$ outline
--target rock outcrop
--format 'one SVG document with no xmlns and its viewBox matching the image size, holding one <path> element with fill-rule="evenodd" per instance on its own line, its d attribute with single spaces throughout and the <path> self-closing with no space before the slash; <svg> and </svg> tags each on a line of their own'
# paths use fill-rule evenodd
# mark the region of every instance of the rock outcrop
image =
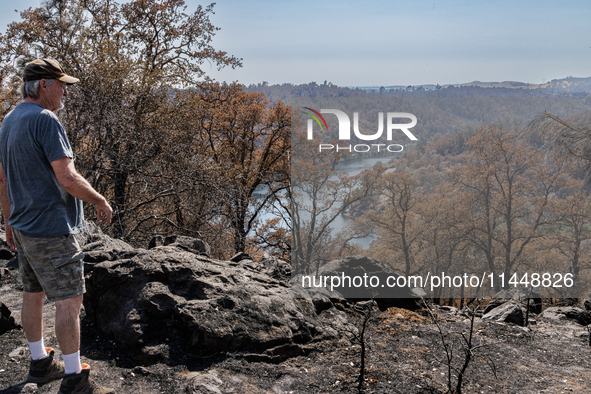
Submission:
<svg viewBox="0 0 591 394">
<path fill-rule="evenodd" d="M 8 331 L 19 327 L 15 322 L 14 317 L 11 316 L 11 312 L 7 306 L 0 302 L 0 335 Z"/>
<path fill-rule="evenodd" d="M 84 253 L 85 269 L 85 273 L 92 271 L 94 264 L 106 261 L 114 261 L 119 259 L 130 258 L 140 251 L 121 240 L 111 238 L 105 235 L 100 228 L 91 222 L 86 222 L 86 230 L 76 236 Z"/>
<path fill-rule="evenodd" d="M 509 323 L 513 323 L 523 327 L 524 323 L 524 312 L 521 304 L 515 301 L 508 301 L 497 307 L 487 312 L 482 318 L 484 320 L 491 320 L 495 321 Z"/>
<path fill-rule="evenodd" d="M 157 236 L 152 239 L 149 245 L 149 249 L 165 246 L 170 246 L 175 247 L 179 249 L 208 257 L 212 256 L 211 255 L 211 249 L 209 245 L 201 240 L 190 237 L 184 236 L 178 236 L 175 235 L 167 237 Z"/>
<path fill-rule="evenodd" d="M 541 317 L 550 319 L 555 320 L 573 320 L 580 324 L 585 326 L 591 324 L 591 312 L 578 307 L 566 306 L 568 307 L 550 307 L 544 310 L 540 316 Z"/>
<path fill-rule="evenodd" d="M 529 311 L 538 314 L 542 312 L 542 297 L 540 293 L 532 291 L 531 289 L 512 288 L 505 290 L 499 292 L 493 296 L 494 301 L 490 303 L 488 307 L 491 309 L 504 303 L 510 301 L 516 301 L 526 306 L 529 299 Z"/>
<path fill-rule="evenodd" d="M 124 348 L 140 363 L 174 360 L 184 353 L 199 356 L 228 351 L 239 351 L 252 360 L 277 361 L 306 352 L 306 344 L 321 339 L 335 337 L 340 326 L 348 324 L 344 313 L 336 309 L 329 298 L 323 299 L 325 303 L 319 308 L 318 298 L 306 293 L 295 298 L 288 284 L 285 262 L 268 257 L 261 264 L 245 258 L 237 261 L 221 261 L 209 258 L 193 246 L 201 244 L 193 239 L 153 245 L 152 249 L 134 249 L 120 241 L 115 241 L 93 230 L 83 248 L 90 266 L 84 303 L 87 317 L 91 319 L 98 329 Z"/>
<path fill-rule="evenodd" d="M 351 278 L 351 283 L 341 279 L 341 286 L 336 286 L 332 289 L 339 292 L 348 300 L 357 301 L 362 300 L 375 299 L 381 309 L 385 310 L 391 307 L 399 307 L 411 310 L 415 310 L 421 307 L 420 298 L 424 293 L 421 288 L 414 289 L 409 286 L 390 286 L 386 283 L 396 283 L 397 278 L 401 276 L 399 272 L 388 265 L 365 256 L 353 256 L 329 262 L 321 266 L 315 275 L 317 279 L 324 277 Z M 364 281 L 362 286 L 356 285 L 353 278 Z M 372 277 L 379 278 L 371 282 Z"/>
</svg>

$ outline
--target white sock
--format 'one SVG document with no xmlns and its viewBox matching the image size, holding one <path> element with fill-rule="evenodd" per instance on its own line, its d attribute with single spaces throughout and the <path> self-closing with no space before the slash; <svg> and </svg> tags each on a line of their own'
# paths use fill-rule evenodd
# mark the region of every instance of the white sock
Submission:
<svg viewBox="0 0 591 394">
<path fill-rule="evenodd" d="M 29 347 L 31 352 L 32 360 L 38 360 L 48 355 L 45 348 L 43 337 L 41 340 L 34 342 L 28 342 Z"/>
<path fill-rule="evenodd" d="M 80 360 L 80 352 L 78 352 L 66 355 L 64 353 L 62 356 L 64 363 L 65 370 L 65 374 L 76 374 L 81 372 L 82 368 Z"/>
</svg>

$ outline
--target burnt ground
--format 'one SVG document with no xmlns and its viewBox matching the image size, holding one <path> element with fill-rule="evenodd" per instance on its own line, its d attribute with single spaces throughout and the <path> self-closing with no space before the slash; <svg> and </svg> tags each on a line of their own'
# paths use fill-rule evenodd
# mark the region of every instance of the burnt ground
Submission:
<svg viewBox="0 0 591 394">
<path fill-rule="evenodd" d="M 92 366 L 91 376 L 97 383 L 116 389 L 117 393 L 356 393 L 360 362 L 360 346 L 346 333 L 342 333 L 340 340 L 321 342 L 308 346 L 308 353 L 276 364 L 249 361 L 245 353 L 229 353 L 197 358 L 188 349 L 181 349 L 175 365 L 158 364 L 138 366 L 112 342 L 101 335 L 82 317 L 82 360 Z M 591 372 L 589 334 L 586 327 L 570 321 L 552 321 L 539 318 L 528 328 L 503 323 L 489 322 L 476 318 L 473 331 L 474 357 L 465 374 L 463 393 L 591 393 Z M 414 312 L 394 308 L 384 312 L 375 311 L 368 325 L 367 340 L 368 350 L 364 393 L 447 393 L 448 366 L 439 329 L 426 310 Z M 0 393 L 57 393 L 59 380 L 41 387 L 24 384 L 29 364 L 29 354 L 24 333 L 19 328 L 0 335 Z M 457 374 L 453 368 L 459 369 L 465 356 L 461 335 L 470 332 L 470 320 L 461 314 L 435 309 L 445 342 L 453 352 L 452 377 L 454 388 Z M 0 300 L 7 305 L 18 323 L 20 319 L 21 287 L 18 271 L 12 270 L 4 273 L 0 282 Z M 53 329 L 53 304 L 45 303 L 45 344 L 59 350 Z M 348 312 L 353 321 L 361 317 L 352 310 Z"/>
</svg>

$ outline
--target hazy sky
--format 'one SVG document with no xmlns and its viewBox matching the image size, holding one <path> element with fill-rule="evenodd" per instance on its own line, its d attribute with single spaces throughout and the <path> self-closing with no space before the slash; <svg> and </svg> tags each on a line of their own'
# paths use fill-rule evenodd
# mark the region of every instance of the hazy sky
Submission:
<svg viewBox="0 0 591 394">
<path fill-rule="evenodd" d="M 331 82 L 340 86 L 374 86 L 461 83 L 475 81 L 516 81 L 538 83 L 568 76 L 591 77 L 591 3 L 587 0 L 524 1 L 460 0 L 435 1 L 357 0 L 348 1 L 326 0 L 296 0 L 292 1 L 270 0 L 218 0 L 210 20 L 221 29 L 214 38 L 213 46 L 243 59 L 244 66 L 240 69 L 222 71 L 208 70 L 209 75 L 219 80 L 236 81 L 247 84 L 265 81 L 271 84 L 284 83 Z M 20 0 L 17 7 L 13 0 L 0 0 L 3 12 L 0 18 L 0 28 L 4 31 L 8 23 L 21 18 L 16 13 L 7 11 L 41 5 L 40 1 Z M 188 0 L 188 13 L 195 10 L 198 1 Z"/>
</svg>

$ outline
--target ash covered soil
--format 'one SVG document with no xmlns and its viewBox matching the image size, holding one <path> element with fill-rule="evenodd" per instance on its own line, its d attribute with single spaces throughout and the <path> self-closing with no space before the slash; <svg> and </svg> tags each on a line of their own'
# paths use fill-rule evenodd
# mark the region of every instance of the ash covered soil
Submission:
<svg viewBox="0 0 591 394">
<path fill-rule="evenodd" d="M 307 353 L 278 363 L 252 362 L 241 352 L 217 354 L 198 357 L 183 349 L 177 352 L 182 355 L 175 363 L 138 366 L 111 341 L 96 331 L 82 314 L 82 361 L 91 365 L 93 381 L 122 393 L 357 393 L 361 345 L 344 331 L 340 340 L 323 341 L 307 349 Z M 473 333 L 473 358 L 468 367 L 462 388 L 464 393 L 591 393 L 591 379 L 589 333 L 585 327 L 571 320 L 554 320 L 539 318 L 527 328 L 511 324 L 486 321 L 475 317 Z M 469 335 L 471 319 L 456 309 L 432 307 L 440 326 L 436 325 L 426 309 L 414 312 L 393 307 L 385 311 L 373 310 L 366 332 L 367 355 L 364 393 L 447 393 L 449 363 L 442 342 L 446 343 L 453 352 L 451 363 L 454 389 L 465 355 L 461 334 Z M 24 385 L 29 365 L 29 353 L 24 333 L 17 328 L 0 335 L 0 393 L 56 393 L 59 388 L 59 380 L 39 387 L 33 384 Z M 4 269 L 0 283 L 0 299 L 11 311 L 16 323 L 20 323 L 21 285 L 18 271 Z M 54 305 L 46 302 L 44 308 L 46 345 L 54 347 L 61 358 L 54 330 Z M 360 321 L 362 314 L 352 306 L 347 312 L 351 322 Z"/>
</svg>

